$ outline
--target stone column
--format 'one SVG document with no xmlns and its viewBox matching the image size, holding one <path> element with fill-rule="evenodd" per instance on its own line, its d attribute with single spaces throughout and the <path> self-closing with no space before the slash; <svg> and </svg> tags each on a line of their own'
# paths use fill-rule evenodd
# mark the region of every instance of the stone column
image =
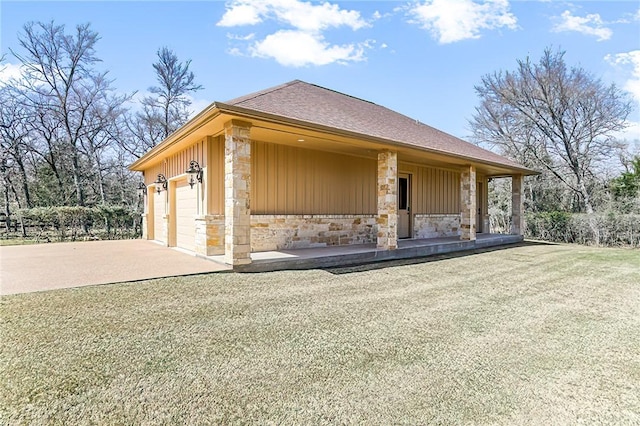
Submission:
<svg viewBox="0 0 640 426">
<path fill-rule="evenodd" d="M 474 166 L 469 166 L 461 173 L 460 180 L 461 212 L 461 231 L 460 240 L 476 241 L 476 170 Z"/>
<path fill-rule="evenodd" d="M 512 215 L 511 234 L 516 235 L 524 235 L 524 208 L 523 179 L 523 175 L 514 175 L 512 178 Z"/>
<path fill-rule="evenodd" d="M 232 265 L 241 265 L 251 263 L 250 218 L 251 154 L 250 131 L 251 123 L 232 120 L 225 124 L 225 248 L 224 257 L 225 263 Z"/>
<path fill-rule="evenodd" d="M 386 151 L 378 152 L 378 166 L 377 187 L 378 191 L 377 204 L 378 215 L 377 218 L 377 248 L 384 250 L 393 250 L 397 248 L 397 223 L 398 219 L 397 212 L 397 152 Z"/>
</svg>

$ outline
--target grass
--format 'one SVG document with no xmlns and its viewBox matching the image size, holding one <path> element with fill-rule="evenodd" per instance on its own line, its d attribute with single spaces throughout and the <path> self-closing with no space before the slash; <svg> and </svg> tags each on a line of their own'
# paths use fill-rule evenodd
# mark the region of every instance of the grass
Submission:
<svg viewBox="0 0 640 426">
<path fill-rule="evenodd" d="M 324 424 L 347 423 L 388 424 L 640 424 L 640 250 L 526 244 L 517 247 L 419 263 L 401 262 L 372 267 L 248 274 L 215 274 L 2 297 L 0 331 L 0 424 Z"/>
</svg>

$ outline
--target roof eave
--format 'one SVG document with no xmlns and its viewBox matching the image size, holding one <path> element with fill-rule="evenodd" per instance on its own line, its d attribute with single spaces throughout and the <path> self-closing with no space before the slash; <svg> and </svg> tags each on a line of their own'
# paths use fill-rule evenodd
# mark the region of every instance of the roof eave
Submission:
<svg viewBox="0 0 640 426">
<path fill-rule="evenodd" d="M 254 110 L 224 103 L 216 102 L 216 105 L 222 112 L 248 119 L 254 118 L 261 119 L 282 124 L 290 124 L 310 130 L 314 130 L 341 136 L 362 139 L 373 142 L 400 147 L 414 149 L 436 154 L 444 155 L 490 166 L 516 170 L 524 175 L 536 175 L 541 173 L 525 167 L 520 167 L 479 159 L 472 157 L 452 153 L 408 144 L 393 140 L 341 129 L 310 122 Z"/>
<path fill-rule="evenodd" d="M 393 140 L 337 128 L 260 111 L 220 102 L 214 102 L 173 133 L 163 141 L 133 163 L 128 168 L 133 171 L 143 171 L 145 165 L 168 149 L 217 117 L 224 114 L 247 119 L 259 119 L 280 124 L 292 125 L 309 130 L 313 130 L 335 135 L 365 140 L 376 143 L 417 150 L 462 159 L 470 162 L 484 164 L 490 166 L 514 170 L 524 175 L 536 175 L 541 173 L 531 169 L 504 164 L 452 153 L 409 144 Z"/>
</svg>

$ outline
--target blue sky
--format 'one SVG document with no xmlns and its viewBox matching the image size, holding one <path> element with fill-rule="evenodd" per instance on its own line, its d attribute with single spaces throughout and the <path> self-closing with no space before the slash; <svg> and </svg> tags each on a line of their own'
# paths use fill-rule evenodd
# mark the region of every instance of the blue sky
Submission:
<svg viewBox="0 0 640 426">
<path fill-rule="evenodd" d="M 144 91 L 154 83 L 153 64 L 158 47 L 167 46 L 174 50 L 180 59 L 192 59 L 191 69 L 205 89 L 195 95 L 194 108 L 202 108 L 214 100 L 223 101 L 295 79 L 299 79 L 378 103 L 464 139 L 470 135 L 467 124 L 478 102 L 474 89 L 483 74 L 515 68 L 517 59 L 538 59 L 546 46 L 567 51 L 565 58 L 569 64 L 580 65 L 608 83 L 614 83 L 632 92 L 637 107 L 630 119 L 634 124 L 624 136 L 640 140 L 640 1 L 558 1 L 456 0 L 312 2 L 300 0 L 164 1 L 94 1 L 46 2 L 1 0 L 0 5 L 0 53 L 8 53 L 2 78 L 16 71 L 16 59 L 9 54 L 9 48 L 18 49 L 17 34 L 27 21 L 54 21 L 71 31 L 76 24 L 88 22 L 101 35 L 96 51 L 118 90 L 123 92 Z"/>
</svg>

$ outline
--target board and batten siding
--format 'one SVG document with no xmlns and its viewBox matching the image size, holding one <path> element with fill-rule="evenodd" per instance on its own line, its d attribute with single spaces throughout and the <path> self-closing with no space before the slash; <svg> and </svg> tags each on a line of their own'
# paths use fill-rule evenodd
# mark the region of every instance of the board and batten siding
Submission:
<svg viewBox="0 0 640 426">
<path fill-rule="evenodd" d="M 208 214 L 217 215 L 225 215 L 225 202 L 224 198 L 225 194 L 225 157 L 225 145 L 224 136 L 208 137 L 208 157 L 207 179 L 208 185 L 206 185 L 208 193 Z"/>
<path fill-rule="evenodd" d="M 376 186 L 377 182 L 377 164 L 375 160 L 283 145 L 253 141 L 252 146 L 252 165 L 251 210 L 252 214 L 376 214 L 377 208 Z"/>
<path fill-rule="evenodd" d="M 144 175 L 145 184 L 150 185 L 156 180 L 158 174 L 163 174 L 168 180 L 185 173 L 189 166 L 190 160 L 196 160 L 202 168 L 207 167 L 208 153 L 208 137 L 198 142 L 179 152 L 164 159 L 164 160 L 145 170 Z"/>
<path fill-rule="evenodd" d="M 417 214 L 460 214 L 460 176 L 459 172 L 444 169 L 411 165 L 399 163 L 399 171 L 411 174 L 412 184 L 412 213 Z"/>
<path fill-rule="evenodd" d="M 259 214 L 377 214 L 377 160 L 258 141 L 252 141 L 251 213 Z M 170 179 L 183 174 L 188 167 L 190 160 L 195 159 L 206 171 L 204 190 L 207 194 L 208 214 L 224 214 L 224 136 L 210 136 L 157 164 L 145 170 L 145 183 L 150 186 L 160 172 Z M 412 181 L 412 214 L 458 214 L 460 210 L 460 173 L 451 170 L 401 163 L 398 171 L 410 173 Z"/>
</svg>

